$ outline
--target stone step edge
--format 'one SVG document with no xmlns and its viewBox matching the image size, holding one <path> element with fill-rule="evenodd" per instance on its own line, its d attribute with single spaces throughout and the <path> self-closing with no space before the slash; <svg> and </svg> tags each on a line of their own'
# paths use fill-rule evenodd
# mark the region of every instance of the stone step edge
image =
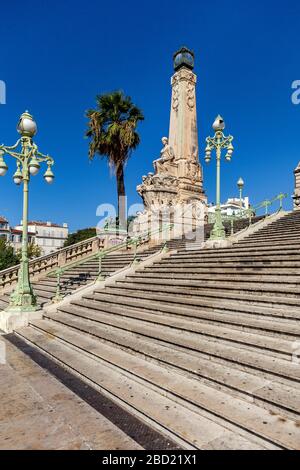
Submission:
<svg viewBox="0 0 300 470">
<path fill-rule="evenodd" d="M 134 340 L 135 333 L 128 331 L 129 341 L 124 341 L 123 335 L 119 335 L 115 327 L 109 327 L 109 339 L 105 334 L 106 325 L 102 327 L 102 333 L 99 329 L 98 324 L 97 333 L 88 330 L 78 329 L 85 334 L 102 342 L 110 344 L 120 349 L 124 348 L 132 354 L 135 354 L 142 358 L 146 356 L 147 359 L 155 362 L 164 364 L 185 376 L 202 381 L 212 387 L 225 389 L 238 396 L 239 398 L 252 401 L 253 396 L 260 402 L 272 408 L 274 407 L 276 411 L 287 412 L 289 417 L 293 419 L 297 419 L 299 413 L 292 407 L 284 404 L 279 400 L 275 401 L 273 397 L 271 398 L 258 392 L 269 384 L 278 387 L 283 387 L 282 382 L 266 379 L 256 375 L 252 372 L 232 368 L 230 365 L 225 366 L 218 363 L 214 363 L 214 367 L 224 368 L 230 372 L 234 371 L 237 374 L 241 374 L 244 379 L 247 376 L 263 382 L 255 389 L 247 390 L 243 387 L 231 382 L 224 383 L 221 378 L 207 374 L 197 367 L 197 372 L 193 369 L 189 369 L 183 364 L 172 362 L 167 358 L 160 356 L 161 353 L 156 354 L 150 351 L 145 352 L 143 346 L 137 347 L 137 344 L 154 344 L 144 336 L 141 343 Z M 33 322 L 30 324 L 36 327 L 47 333 L 47 324 L 62 325 L 75 331 L 77 327 L 69 323 L 61 323 L 58 315 L 54 315 L 47 318 L 46 322 L 40 323 L 37 325 Z M 154 343 L 156 348 L 165 349 L 176 352 L 176 350 L 170 345 L 157 341 Z M 295 388 L 291 385 L 285 384 L 284 388 L 300 393 L 299 389 Z M 202 363 L 212 364 L 211 360 L 201 357 Z M 191 355 L 182 349 L 180 353 L 186 356 Z"/>
<path fill-rule="evenodd" d="M 206 297 L 232 299 L 242 302 L 261 303 L 270 305 L 274 305 L 278 304 L 283 305 L 299 305 L 299 294 L 285 295 L 280 296 L 275 293 L 270 293 L 267 291 L 257 295 L 255 289 L 247 291 L 248 290 L 243 290 L 243 292 L 234 292 L 236 291 L 240 291 L 240 289 L 223 289 L 217 288 L 215 289 L 195 286 L 193 292 L 176 292 L 175 288 L 172 291 L 172 286 L 160 286 L 160 291 L 154 288 L 149 288 L 149 285 L 138 285 L 138 283 L 127 283 L 122 280 L 122 286 L 118 285 L 107 286 L 113 289 L 119 289 L 123 293 L 120 295 L 126 295 L 126 291 L 135 291 L 141 293 L 155 292 L 155 293 L 160 299 L 166 295 L 174 295 L 174 302 L 184 303 L 190 300 Z"/>
<path fill-rule="evenodd" d="M 252 436 L 263 439 L 272 444 L 277 445 L 283 448 L 295 448 L 287 444 L 283 438 L 279 439 L 276 435 L 270 436 L 273 432 L 272 425 L 269 431 L 263 430 L 262 434 L 257 430 L 256 425 L 249 425 L 249 421 L 238 419 L 232 412 L 227 411 L 227 415 L 222 413 L 220 409 L 218 411 L 214 405 L 210 405 L 210 409 L 207 408 L 207 399 L 205 405 L 202 401 L 190 396 L 187 392 L 172 389 L 172 385 L 167 385 L 167 383 L 159 383 L 157 378 L 149 376 L 141 369 L 134 371 L 128 371 L 121 362 L 121 360 L 104 357 L 105 353 L 101 355 L 93 348 L 91 352 L 84 349 L 73 338 L 72 346 L 81 351 L 85 351 L 89 357 L 93 357 L 96 361 L 104 364 L 108 363 L 113 370 L 117 369 L 118 372 L 126 375 L 128 379 L 132 378 L 139 383 L 145 384 L 158 393 L 163 389 L 165 394 L 176 403 L 186 406 L 190 405 L 186 408 L 191 410 L 194 408 L 195 412 L 199 409 L 210 414 L 215 418 L 223 420 L 236 428 L 237 435 L 240 429 L 249 434 L 249 441 Z M 141 359 L 139 362 L 144 363 L 150 369 L 158 369 L 164 371 L 162 366 L 155 366 L 151 363 Z M 271 414 L 264 409 L 253 404 L 251 408 L 260 410 L 260 414 L 264 414 L 269 418 Z M 208 396 L 211 387 L 199 383 L 195 381 L 195 384 L 203 390 L 207 389 Z M 120 351 L 126 356 L 134 362 L 137 358 L 132 356 L 124 351 Z M 241 403 L 242 407 L 246 403 L 242 400 L 236 398 L 231 400 L 236 403 Z M 294 425 L 294 421 L 287 418 L 282 418 L 286 423 L 289 422 L 291 427 Z M 212 389 L 216 395 L 225 396 L 225 393 Z M 69 344 L 70 339 L 60 338 L 61 342 Z M 114 349 L 110 346 L 106 345 L 106 349 Z M 226 412 L 226 407 L 223 407 L 223 413 Z M 247 403 L 249 410 L 251 404 Z M 211 420 L 214 422 L 213 417 Z"/>
<path fill-rule="evenodd" d="M 234 330 L 234 334 L 230 336 L 226 336 L 226 331 L 230 331 L 230 327 L 223 327 L 216 328 L 214 333 L 208 328 L 205 332 L 205 324 L 201 332 L 201 325 L 200 324 L 199 331 L 195 330 L 196 327 L 189 329 L 189 322 L 185 318 L 180 326 L 168 323 L 167 320 L 168 315 L 157 316 L 153 318 L 148 313 L 148 318 L 139 318 L 138 315 L 134 316 L 129 314 L 131 312 L 115 312 L 110 314 L 115 318 L 124 318 L 131 322 L 135 321 L 149 324 L 152 326 L 161 325 L 161 327 L 170 328 L 176 333 L 176 332 L 180 333 L 181 331 L 194 334 L 204 338 L 209 341 L 217 342 L 221 342 L 235 348 L 242 348 L 247 351 L 259 352 L 257 354 L 266 354 L 270 357 L 280 358 L 285 361 L 289 361 L 292 360 L 293 354 L 292 347 L 290 351 L 288 345 L 292 345 L 292 340 L 284 340 L 283 343 L 288 343 L 283 347 L 279 348 L 277 344 L 280 342 L 280 338 L 274 338 L 274 337 L 261 334 L 260 335 L 248 332 L 242 332 L 238 330 Z M 69 308 L 75 307 L 80 309 L 84 308 L 88 310 L 91 309 L 91 303 L 86 306 L 83 304 L 87 301 L 80 301 L 76 304 L 72 303 Z M 254 336 L 257 336 L 261 341 L 265 340 L 265 344 L 256 344 L 254 340 Z M 101 307 L 99 304 L 93 307 L 97 312 Z M 109 312 L 101 310 L 104 315 L 109 315 Z M 179 323 L 181 319 L 177 319 Z M 237 339 L 239 333 L 239 339 Z"/>
<path fill-rule="evenodd" d="M 189 443 L 187 439 L 182 438 L 178 435 L 168 430 L 168 428 L 141 412 L 132 405 L 129 404 L 107 389 L 98 384 L 81 371 L 76 370 L 74 366 L 67 363 L 50 349 L 42 345 L 40 341 L 35 340 L 30 336 L 26 335 L 23 331 L 19 330 L 14 333 L 27 343 L 58 364 L 62 365 L 67 370 L 102 393 L 142 421 L 151 426 L 166 437 L 168 437 L 184 449 L 189 450 L 195 450 L 199 448 Z M 68 348 L 76 352 L 79 357 L 80 352 L 69 346 Z M 57 340 L 65 349 L 66 347 L 62 342 Z M 94 358 L 93 362 L 97 362 Z M 27 329 L 32 327 L 26 327 Z"/>
<path fill-rule="evenodd" d="M 110 388 L 100 384 L 100 382 L 96 382 L 95 378 L 83 371 L 78 371 L 74 366 L 64 362 L 67 360 L 58 357 L 58 354 L 55 355 L 51 349 L 46 350 L 44 345 L 39 344 L 31 338 L 29 338 L 19 333 L 18 335 L 27 342 L 40 350 L 51 358 L 56 362 L 63 365 L 65 368 L 81 378 L 92 386 L 97 390 L 104 394 L 134 415 L 161 433 L 180 445 L 185 449 L 201 449 L 205 450 L 205 444 L 208 445 L 211 441 L 207 442 L 202 445 L 189 441 L 187 436 L 181 436 L 179 432 L 174 430 L 170 430 L 170 425 L 163 422 L 163 412 L 157 417 L 150 416 L 149 411 L 142 410 L 140 406 L 137 408 L 135 404 L 131 402 L 124 401 L 124 397 L 120 397 Z M 180 408 L 181 414 L 188 414 L 190 418 L 196 415 L 199 420 L 199 415 L 194 411 L 175 402 L 166 395 L 164 396 L 152 389 L 152 395 L 159 397 L 155 401 L 162 399 L 170 405 L 175 405 Z M 201 416 L 202 421 L 207 423 L 211 422 L 213 426 L 217 426 L 224 429 L 223 434 L 237 435 L 234 432 L 224 426 L 220 425 L 205 415 L 209 414 L 204 412 Z M 118 373 L 114 370 L 114 375 L 125 377 L 129 383 L 140 389 L 145 390 L 145 395 L 147 388 L 137 381 L 132 378 L 128 379 L 126 375 Z M 275 449 L 280 449 L 283 447 L 269 444 L 268 441 L 258 438 L 257 440 L 262 442 L 261 447 Z M 79 352 L 57 340 L 57 343 L 61 345 L 61 348 L 72 350 L 79 356 Z M 106 370 L 106 376 L 113 369 L 107 365 L 102 365 L 102 369 Z M 242 433 L 238 435 L 244 441 L 247 439 L 250 445 L 249 432 L 246 439 Z M 96 364 L 100 362 L 87 356 L 85 358 Z M 255 439 L 253 435 L 252 445 L 256 444 Z"/>
<path fill-rule="evenodd" d="M 222 355 L 216 348 L 212 353 L 210 350 L 209 355 L 224 360 L 228 363 L 234 363 L 238 366 L 242 364 L 253 371 L 254 370 L 262 370 L 270 375 L 287 380 L 291 383 L 294 382 L 298 383 L 299 379 L 298 375 L 293 370 L 291 374 L 287 374 L 286 364 L 290 364 L 290 362 L 284 359 L 276 357 L 277 361 L 282 361 L 282 369 L 279 373 L 273 366 L 274 360 L 274 356 L 270 356 L 253 349 L 248 348 L 248 349 L 235 346 L 227 343 L 221 340 L 217 341 L 205 338 L 204 340 L 209 346 L 223 344 L 229 351 L 229 356 L 224 357 L 224 347 Z M 76 306 L 66 306 L 56 313 L 58 316 L 60 311 L 75 318 L 85 318 L 89 321 L 98 323 L 105 325 L 109 324 L 110 327 L 119 329 L 121 331 L 130 331 L 142 336 L 155 340 L 164 342 L 170 345 L 183 347 L 197 353 L 203 353 L 203 349 L 196 348 L 185 340 L 182 345 L 178 343 L 178 338 L 174 336 L 163 339 L 158 335 L 156 331 L 141 332 L 141 328 L 134 330 L 130 329 L 127 325 L 108 323 L 106 318 L 102 320 L 88 317 L 88 314 L 83 315 L 82 306 L 77 306 L 78 311 L 76 311 Z M 265 361 L 267 360 L 268 364 L 264 364 L 264 368 L 260 367 L 249 360 L 241 359 L 241 355 L 237 358 L 230 357 L 232 352 L 233 351 L 241 351 L 245 354 L 255 354 L 257 359 Z M 43 314 L 46 319 L 51 313 L 50 314 Z M 107 316 L 107 312 L 103 312 Z M 206 351 L 204 354 L 208 354 Z M 176 334 L 175 328 L 174 333 Z"/>
<path fill-rule="evenodd" d="M 290 340 L 300 337 L 300 324 L 294 319 L 290 325 L 289 320 L 280 318 L 272 321 L 264 316 L 257 318 L 252 318 L 250 313 L 238 312 L 235 314 L 227 313 L 223 315 L 221 308 L 217 311 L 209 312 L 181 307 L 171 308 L 157 306 L 157 308 L 151 308 L 151 302 L 143 306 L 127 305 L 125 310 L 137 313 L 141 310 L 146 313 L 152 314 L 156 319 L 161 315 L 166 315 L 175 318 L 187 319 L 187 321 L 192 321 L 230 328 L 234 328 L 237 331 L 255 332 L 257 334 L 267 335 L 267 333 L 275 333 L 287 335 Z M 106 307 L 111 306 L 115 308 L 121 308 L 120 303 L 105 302 L 100 302 Z M 89 296 L 82 298 L 82 301 L 88 300 L 100 303 L 93 299 Z M 299 333 L 297 330 L 293 331 L 295 327 L 299 327 Z M 76 300 L 71 304 L 76 306 Z M 247 328 L 252 331 L 243 330 L 243 328 Z M 255 323 L 251 324 L 252 319 Z M 244 316 L 241 319 L 240 315 Z M 290 331 L 288 327 L 291 327 Z"/>
<path fill-rule="evenodd" d="M 161 250 L 152 254 L 142 261 L 136 264 L 132 264 L 121 269 L 104 278 L 104 280 L 94 281 L 85 285 L 81 286 L 70 294 L 58 302 L 53 304 L 49 304 L 44 307 L 44 310 L 54 311 L 62 305 L 68 304 L 74 299 L 78 299 L 84 294 L 94 293 L 98 289 L 103 289 L 107 286 L 112 285 L 118 280 L 125 278 L 126 274 L 135 273 L 138 268 L 140 269 L 151 266 L 155 262 L 170 256 L 175 251 L 170 251 L 165 253 Z"/>
<path fill-rule="evenodd" d="M 289 310 L 295 315 L 291 316 L 283 315 L 286 313 L 286 309 L 282 308 L 276 309 L 276 307 L 267 305 L 255 304 L 251 302 L 237 301 L 233 302 L 234 299 L 229 299 L 225 298 L 225 303 L 222 304 L 222 308 L 230 312 L 233 311 L 239 311 L 243 308 L 246 313 L 252 312 L 258 315 L 263 315 L 272 318 L 287 318 L 293 320 L 300 320 L 300 313 L 294 309 Z M 152 293 L 149 293 L 149 297 L 145 297 L 141 301 L 141 298 L 137 296 L 135 291 L 131 290 L 126 290 L 125 296 L 123 291 L 117 295 L 118 297 L 122 296 L 123 300 L 131 299 L 140 301 L 153 302 L 159 302 L 159 308 L 156 308 L 157 311 L 162 305 L 173 306 L 178 303 L 181 308 L 186 305 L 191 306 L 194 308 L 199 306 L 212 309 L 216 309 L 216 305 L 207 305 L 207 303 L 215 299 L 217 297 L 202 296 L 196 299 L 188 299 L 184 298 L 184 302 L 169 296 L 166 298 L 153 298 Z M 105 292 L 95 290 L 94 294 L 97 301 L 101 301 L 101 295 L 108 295 L 111 300 L 114 295 L 112 292 L 106 290 Z M 88 293 L 84 293 L 82 297 L 84 298 L 88 298 Z M 260 310 L 260 313 L 255 313 L 254 308 Z M 112 284 L 107 287 L 114 287 Z M 279 310 L 280 314 L 277 314 Z"/>
</svg>

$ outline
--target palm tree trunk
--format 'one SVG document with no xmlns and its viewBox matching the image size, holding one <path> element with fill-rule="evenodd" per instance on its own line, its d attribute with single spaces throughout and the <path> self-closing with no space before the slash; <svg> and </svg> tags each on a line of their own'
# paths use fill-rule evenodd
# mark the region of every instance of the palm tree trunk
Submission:
<svg viewBox="0 0 300 470">
<path fill-rule="evenodd" d="M 121 228 L 126 228 L 126 204 L 125 193 L 124 172 L 124 167 L 121 163 L 117 168 L 116 173 L 117 184 L 118 202 L 118 211 L 117 215 L 118 225 Z"/>
</svg>

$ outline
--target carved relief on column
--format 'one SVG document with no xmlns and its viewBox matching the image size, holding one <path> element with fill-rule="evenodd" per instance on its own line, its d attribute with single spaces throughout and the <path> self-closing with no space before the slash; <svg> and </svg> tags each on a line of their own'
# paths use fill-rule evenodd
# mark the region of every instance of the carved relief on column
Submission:
<svg viewBox="0 0 300 470">
<path fill-rule="evenodd" d="M 188 106 L 192 111 L 195 106 L 195 86 L 193 83 L 189 82 L 187 88 L 187 102 Z"/>
<path fill-rule="evenodd" d="M 195 94 L 196 76 L 192 71 L 185 67 L 182 67 L 174 74 L 171 81 L 172 87 L 172 98 L 169 135 L 169 142 L 174 150 L 176 159 L 192 159 L 195 154 L 198 156 L 198 139 L 196 113 L 196 98 Z"/>
<path fill-rule="evenodd" d="M 178 80 L 176 76 L 173 77 L 172 85 L 173 89 L 172 94 L 172 107 L 175 112 L 179 111 L 178 110 L 179 102 L 179 85 Z"/>
</svg>

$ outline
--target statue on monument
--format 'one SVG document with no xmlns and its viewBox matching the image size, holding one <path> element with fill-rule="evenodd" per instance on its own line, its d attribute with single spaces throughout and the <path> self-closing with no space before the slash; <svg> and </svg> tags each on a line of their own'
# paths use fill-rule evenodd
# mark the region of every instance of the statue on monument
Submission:
<svg viewBox="0 0 300 470">
<path fill-rule="evenodd" d="M 161 151 L 161 157 L 153 162 L 154 167 L 155 171 L 157 174 L 162 173 L 167 173 L 168 171 L 168 162 L 172 162 L 173 161 L 175 156 L 173 148 L 169 145 L 168 139 L 167 137 L 163 137 L 162 139 L 163 147 Z"/>
</svg>

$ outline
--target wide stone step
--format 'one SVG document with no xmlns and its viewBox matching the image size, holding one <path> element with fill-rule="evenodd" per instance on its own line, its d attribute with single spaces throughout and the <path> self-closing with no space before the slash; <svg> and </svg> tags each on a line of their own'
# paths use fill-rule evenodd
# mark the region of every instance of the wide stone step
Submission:
<svg viewBox="0 0 300 470">
<path fill-rule="evenodd" d="M 189 279 L 184 279 L 180 280 L 160 278 L 161 279 L 135 278 L 134 282 L 130 282 L 130 278 L 116 281 L 115 286 L 124 288 L 133 289 L 157 291 L 162 293 L 167 292 L 173 292 L 177 295 L 181 295 L 200 296 L 204 293 L 219 293 L 223 295 L 228 293 L 228 296 L 237 295 L 237 297 L 243 295 L 256 295 L 252 297 L 258 298 L 263 297 L 273 303 L 278 299 L 288 304 L 299 305 L 300 288 L 282 284 L 278 285 L 269 283 L 269 284 L 260 283 L 258 286 L 256 283 L 223 282 L 213 281 L 200 281 Z"/>
<path fill-rule="evenodd" d="M 141 311 L 137 312 L 130 311 L 130 313 L 125 312 L 117 314 L 121 316 L 121 322 L 127 324 L 134 326 L 135 322 L 141 322 L 143 326 L 148 324 L 144 322 L 149 322 L 152 326 L 157 327 L 161 326 L 173 329 L 179 330 L 188 335 L 190 334 L 199 335 L 199 342 L 203 336 L 205 339 L 220 340 L 232 346 L 237 346 L 256 351 L 262 350 L 271 356 L 279 357 L 284 359 L 291 360 L 294 352 L 293 348 L 294 340 L 290 340 L 264 335 L 257 330 L 255 333 L 245 332 L 241 330 L 231 329 L 226 325 L 214 325 L 200 320 L 196 320 L 192 318 L 183 318 L 167 315 L 169 314 L 157 315 L 150 313 Z M 86 304 L 86 299 L 72 303 L 71 309 L 74 305 L 84 308 Z M 86 308 L 90 308 L 91 304 L 89 302 Z M 108 317 L 113 315 L 108 312 Z M 118 318 L 114 321 L 118 322 Z"/>
<path fill-rule="evenodd" d="M 251 259 L 235 261 L 231 259 L 220 260 L 216 261 L 212 260 L 210 261 L 198 259 L 183 261 L 177 263 L 170 259 L 159 262 L 152 265 L 155 268 L 167 268 L 171 270 L 175 269 L 188 268 L 223 268 L 234 268 L 239 269 L 248 268 L 260 270 L 258 269 L 263 268 L 292 268 L 299 271 L 300 265 L 300 260 L 299 262 L 291 260 L 278 259 L 273 261 L 271 260 L 255 260 Z M 148 267 L 144 269 L 149 269 Z"/>
<path fill-rule="evenodd" d="M 248 287 L 254 285 L 257 283 L 262 283 L 267 286 L 272 286 L 279 283 L 281 285 L 287 287 L 299 287 L 300 276 L 300 272 L 296 275 L 291 273 L 289 276 L 279 275 L 259 274 L 254 273 L 245 275 L 231 272 L 229 277 L 226 273 L 219 274 L 215 273 L 209 274 L 201 274 L 193 273 L 192 277 L 190 273 L 182 273 L 166 272 L 163 274 L 154 269 L 144 273 L 142 271 L 138 273 L 126 276 L 126 279 L 142 281 L 143 279 L 152 280 L 158 283 L 162 280 L 169 280 L 189 282 L 203 281 L 204 285 L 219 285 L 220 282 L 224 286 L 231 285 L 233 281 L 242 285 L 246 283 Z"/>
<path fill-rule="evenodd" d="M 50 277 L 46 277 L 46 278 L 39 279 L 38 281 L 35 281 L 31 284 L 37 284 L 41 285 L 50 286 L 57 285 L 57 279 L 55 278 Z"/>
<path fill-rule="evenodd" d="M 264 305 L 255 305 L 252 303 L 244 303 L 234 300 L 222 299 L 222 303 L 220 304 L 219 298 L 212 298 L 203 296 L 198 299 L 191 298 L 187 301 L 182 303 L 174 300 L 173 296 L 164 295 L 164 297 L 157 299 L 153 293 L 149 292 L 142 297 L 138 297 L 131 291 L 127 291 L 127 296 L 123 295 L 123 290 L 118 297 L 116 290 L 111 291 L 107 288 L 104 290 L 95 292 L 94 296 L 89 297 L 97 300 L 106 299 L 107 302 L 119 304 L 121 298 L 123 300 L 123 304 L 127 306 L 147 308 L 161 312 L 181 311 L 186 308 L 185 315 L 189 311 L 198 311 L 202 310 L 216 312 L 235 314 L 241 315 L 244 314 L 250 314 L 256 318 L 268 318 L 275 322 L 281 319 L 286 319 L 300 321 L 300 311 L 299 307 L 281 308 L 275 305 L 271 308 Z M 89 298 L 88 295 L 83 295 L 84 298 Z"/>
<path fill-rule="evenodd" d="M 191 292 L 190 288 L 187 292 L 179 292 L 178 287 L 171 287 L 163 286 L 159 289 L 155 286 L 140 286 L 136 283 L 133 283 L 129 286 L 107 286 L 105 290 L 106 293 L 114 293 L 119 295 L 149 298 L 156 298 L 163 302 L 172 300 L 172 302 L 180 304 L 188 304 L 197 305 L 198 302 L 203 300 L 212 299 L 216 300 L 223 305 L 224 300 L 237 303 L 239 305 L 248 303 L 254 306 L 265 306 L 270 308 L 270 310 L 274 308 L 292 307 L 296 308 L 299 307 L 299 302 L 298 298 L 285 296 L 286 297 L 281 297 L 273 295 L 256 295 L 252 293 L 244 293 L 225 291 L 214 289 L 209 289 L 205 288 L 201 292 L 199 288 Z"/>
<path fill-rule="evenodd" d="M 267 242 L 271 240 L 274 241 L 280 241 L 285 242 L 291 240 L 295 243 L 299 242 L 299 238 L 298 238 L 300 230 L 300 229 L 294 230 L 288 229 L 284 232 L 277 232 L 279 231 L 266 233 L 260 232 L 254 233 L 251 235 L 249 235 L 244 238 L 240 240 L 240 243 L 256 241 L 263 242 Z"/>
<path fill-rule="evenodd" d="M 172 269 L 158 265 L 153 266 L 136 271 L 137 275 L 141 273 L 146 276 L 151 276 L 151 274 L 170 274 L 170 277 L 183 275 L 187 275 L 194 279 L 196 279 L 198 275 L 209 275 L 216 276 L 221 275 L 240 276 L 241 278 L 247 276 L 251 279 L 252 277 L 261 276 L 263 277 L 268 276 L 272 279 L 280 275 L 285 276 L 286 280 L 293 276 L 297 280 L 300 275 L 300 266 L 297 268 L 290 267 L 270 266 L 251 267 L 245 266 L 240 267 L 235 265 L 223 267 L 218 265 L 198 267 L 197 265 L 194 267 L 172 267 Z"/>
<path fill-rule="evenodd" d="M 32 283 L 32 286 L 36 294 L 37 293 L 52 293 L 56 291 L 56 289 L 55 285 L 51 286 L 47 286 L 38 284 Z"/>
<path fill-rule="evenodd" d="M 116 347 L 126 349 L 135 354 L 171 367 L 189 377 L 195 377 L 219 389 L 225 389 L 227 393 L 240 397 L 253 403 L 253 397 L 261 403 L 264 408 L 277 412 L 279 408 L 281 413 L 297 418 L 300 410 L 300 389 L 277 382 L 275 376 L 272 381 L 259 376 L 218 363 L 210 357 L 209 359 L 198 354 L 194 354 L 181 348 L 175 348 L 160 342 L 151 340 L 131 332 L 127 330 L 126 334 L 113 326 L 104 325 L 96 321 L 87 321 L 80 317 L 61 312 L 57 314 L 51 314 L 46 317 L 58 324 L 62 324 L 81 332 L 86 333 L 103 341 L 107 341 Z M 39 324 L 39 328 L 49 332 L 49 327 L 54 325 L 47 321 Z"/>
<path fill-rule="evenodd" d="M 266 240 L 259 239 L 255 239 L 251 240 L 247 239 L 240 241 L 232 246 L 241 248 L 246 247 L 252 248 L 252 247 L 269 248 L 277 249 L 282 247 L 283 249 L 288 246 L 290 248 L 296 247 L 294 248 L 298 249 L 299 245 L 299 236 L 294 238 L 290 237 L 283 238 L 285 237 L 280 237 L 280 239 L 275 239 L 271 238 Z"/>
<path fill-rule="evenodd" d="M 153 301 L 134 301 L 124 299 L 124 305 L 120 305 L 117 299 L 111 299 L 113 302 L 102 302 L 100 296 L 96 296 L 88 295 L 81 299 L 85 302 L 88 299 L 97 302 L 97 309 L 107 312 L 114 311 L 121 313 L 126 316 L 135 316 L 137 313 L 139 319 L 144 312 L 154 323 L 159 315 L 166 315 L 172 327 L 173 318 L 182 318 L 188 321 L 192 320 L 211 325 L 217 326 L 223 326 L 241 331 L 272 336 L 276 336 L 282 339 L 287 339 L 294 342 L 300 335 L 300 321 L 279 316 L 281 312 L 278 311 L 278 317 L 269 318 L 259 310 L 253 315 L 252 311 L 234 310 L 234 306 L 231 311 L 225 310 L 221 308 L 210 308 L 204 305 L 195 307 L 191 306 L 176 306 L 169 304 L 153 303 Z M 297 316 L 300 320 L 300 309 Z M 123 312 L 126 305 L 126 313 Z"/>
<path fill-rule="evenodd" d="M 214 256 L 210 257 L 198 255 L 191 252 L 189 252 L 183 257 L 177 257 L 173 255 L 154 264 L 154 267 L 158 265 L 163 266 L 171 265 L 179 267 L 186 265 L 191 265 L 192 263 L 196 266 L 206 264 L 216 266 L 226 264 L 230 264 L 234 266 L 265 266 L 272 265 L 277 263 L 281 266 L 285 265 L 285 263 L 289 263 L 288 266 L 300 267 L 300 256 L 296 256 L 280 254 L 271 256 L 255 256 L 251 255 L 243 256 L 226 256 L 218 258 Z"/>
<path fill-rule="evenodd" d="M 278 381 L 287 383 L 295 388 L 299 389 L 299 384 L 300 368 L 298 362 L 293 362 L 272 354 L 269 350 L 256 348 L 218 338 L 219 339 L 203 335 L 174 328 L 156 323 L 133 319 L 125 316 L 117 315 L 101 310 L 102 306 L 97 303 L 91 308 L 90 302 L 94 301 L 86 299 L 85 301 L 77 301 L 73 304 L 68 306 L 63 306 L 58 310 L 58 315 L 66 313 L 75 316 L 98 322 L 116 328 L 125 332 L 129 331 L 146 337 L 152 340 L 158 340 L 175 347 L 182 347 L 194 352 L 203 354 L 217 359 L 217 360 L 244 370 L 248 370 L 272 379 L 276 376 Z M 50 314 L 45 314 L 49 317 Z"/>
<path fill-rule="evenodd" d="M 163 259 L 159 262 L 162 264 L 174 264 L 189 263 L 194 262 L 194 264 L 199 263 L 221 263 L 230 262 L 236 264 L 249 264 L 253 263 L 270 264 L 276 262 L 291 262 L 298 266 L 300 262 L 300 255 L 298 251 L 297 254 L 288 254 L 284 252 L 279 253 L 275 254 L 266 254 L 262 255 L 256 254 L 247 254 L 235 256 L 228 254 L 225 256 L 207 255 L 207 250 L 200 253 L 189 251 L 187 251 L 183 253 L 179 253 L 176 255 L 173 254 L 168 258 Z"/>
<path fill-rule="evenodd" d="M 275 233 L 283 233 L 288 232 L 289 229 L 292 233 L 292 231 L 296 231 L 300 229 L 300 226 L 299 221 L 283 221 L 279 223 L 279 221 L 275 222 L 277 223 L 271 224 L 270 224 L 262 228 L 258 231 L 252 234 L 253 236 L 257 234 L 266 233 L 270 233 L 268 232 Z"/>
<path fill-rule="evenodd" d="M 211 421 L 206 429 L 207 434 L 211 429 L 211 423 L 219 427 L 218 419 L 227 422 L 237 435 L 242 432 L 248 434 L 248 439 L 253 440 L 258 444 L 257 435 L 269 442 L 280 447 L 295 449 L 299 447 L 300 432 L 293 420 L 280 420 L 280 415 L 274 416 L 263 409 L 253 404 L 247 403 L 237 398 L 229 397 L 224 393 L 202 384 L 198 380 L 186 379 L 182 382 L 182 375 L 171 372 L 160 366 L 133 356 L 125 351 L 117 350 L 109 345 L 100 344 L 90 338 L 85 338 L 73 331 L 68 337 L 68 342 L 79 351 L 83 349 L 89 353 L 90 357 L 84 358 L 84 375 L 81 370 L 82 365 L 80 352 L 76 357 L 77 363 L 72 362 L 72 367 L 81 374 L 89 377 L 93 373 L 93 381 L 103 387 L 107 388 L 119 398 L 124 400 L 131 405 L 129 398 L 133 401 L 134 397 L 139 400 L 148 392 L 147 404 L 156 410 L 146 414 L 143 407 L 144 414 L 157 417 L 157 411 L 163 412 L 160 421 L 166 414 L 166 403 L 164 411 L 159 405 L 162 399 L 166 401 L 165 394 L 169 397 L 168 413 L 171 430 L 180 437 L 191 442 L 199 448 L 203 448 L 203 442 L 201 438 L 203 434 L 203 427 L 198 438 L 194 435 L 200 431 L 203 411 Z M 38 342 L 38 346 L 46 348 L 55 357 L 63 355 L 63 361 L 69 365 L 70 359 L 65 352 L 67 345 L 56 340 L 47 341 L 47 336 L 38 332 L 42 337 L 37 338 L 30 334 L 28 340 Z M 182 422 L 186 423 L 187 417 L 191 420 L 185 432 L 178 433 L 178 427 Z M 213 437 L 210 432 L 210 439 L 220 437 L 221 430 L 214 428 Z M 145 393 L 137 392 L 137 387 L 145 386 Z M 172 402 L 178 407 L 175 414 Z M 157 394 L 157 401 L 154 400 L 153 391 Z M 88 375 L 85 366 L 90 366 Z M 93 359 L 92 365 L 87 361 Z M 124 375 L 126 379 L 124 384 Z"/>
<path fill-rule="evenodd" d="M 252 249 L 252 247 L 246 247 L 243 249 L 237 249 L 233 247 L 229 250 L 225 249 L 220 249 L 217 251 L 211 249 L 195 250 L 190 250 L 180 251 L 176 254 L 174 254 L 170 257 L 171 261 L 176 259 L 178 261 L 182 259 L 196 257 L 194 258 L 209 259 L 224 259 L 222 258 L 240 259 L 253 257 L 262 259 L 267 258 L 281 257 L 285 258 L 289 257 L 293 259 L 299 260 L 300 258 L 299 250 L 300 246 L 295 249 L 290 247 L 286 247 L 283 249 L 275 249 L 271 247 L 268 249 L 259 249 L 259 247 Z"/>
<path fill-rule="evenodd" d="M 244 276 L 233 272 L 230 276 L 218 275 L 214 274 L 210 275 L 201 275 L 193 274 L 192 276 L 189 274 L 185 276 L 181 275 L 177 275 L 173 276 L 174 272 L 169 272 L 169 275 L 163 275 L 154 271 L 151 277 L 149 270 L 146 273 L 140 272 L 126 276 L 124 280 L 116 281 L 120 283 L 131 281 L 136 282 L 163 285 L 172 285 L 196 287 L 207 287 L 226 288 L 231 287 L 232 289 L 245 290 L 257 290 L 257 284 L 258 282 L 260 285 L 258 290 L 271 293 L 274 291 L 277 292 L 297 293 L 299 289 L 299 284 L 297 276 L 272 276 L 268 277 L 261 275 Z"/>
</svg>

